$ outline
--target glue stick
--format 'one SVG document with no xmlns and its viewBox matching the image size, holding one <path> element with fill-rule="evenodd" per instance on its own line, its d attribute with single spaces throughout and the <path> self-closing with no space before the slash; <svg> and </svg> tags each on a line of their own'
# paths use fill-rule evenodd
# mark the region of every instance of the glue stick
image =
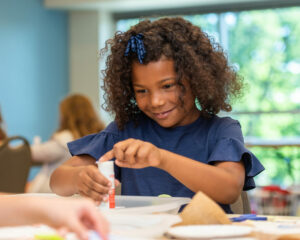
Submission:
<svg viewBox="0 0 300 240">
<path fill-rule="evenodd" d="M 108 161 L 106 162 L 98 162 L 98 168 L 102 175 L 108 179 L 111 183 L 111 187 L 109 191 L 108 197 L 108 201 L 106 202 L 103 201 L 100 206 L 102 208 L 115 208 L 115 196 L 114 173 L 114 162 L 112 161 Z"/>
</svg>

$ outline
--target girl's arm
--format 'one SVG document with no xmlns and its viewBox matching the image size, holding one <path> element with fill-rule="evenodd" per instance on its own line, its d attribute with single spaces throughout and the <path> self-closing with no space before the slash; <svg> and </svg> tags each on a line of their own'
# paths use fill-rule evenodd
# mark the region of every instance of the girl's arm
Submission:
<svg viewBox="0 0 300 240">
<path fill-rule="evenodd" d="M 59 195 L 65 196 L 69 196 L 78 193 L 83 196 L 89 197 L 100 203 L 108 192 L 109 190 L 110 184 L 109 180 L 104 177 L 99 171 L 97 167 L 93 158 L 87 155 L 82 155 L 78 156 L 74 156 L 67 161 L 56 169 L 52 174 L 50 180 L 50 186 L 53 192 Z"/>
<path fill-rule="evenodd" d="M 194 192 L 202 191 L 216 201 L 223 204 L 231 204 L 235 202 L 240 195 L 244 185 L 245 173 L 245 169 L 242 162 L 216 162 L 215 165 L 211 165 L 199 162 L 165 150 L 161 150 L 162 159 L 161 163 L 158 167 L 166 171 Z"/>
<path fill-rule="evenodd" d="M 194 192 L 202 191 L 216 201 L 223 204 L 231 204 L 238 198 L 243 188 L 245 176 L 245 170 L 242 162 L 217 162 L 213 165 L 205 164 L 177 154 L 158 148 L 150 143 L 135 139 L 127 139 L 114 145 L 113 149 L 105 154 L 100 159 L 100 161 L 107 161 L 113 158 L 117 158 L 115 162 L 119 167 L 136 168 L 142 168 L 151 166 L 160 168 L 169 173 L 183 184 Z"/>
<path fill-rule="evenodd" d="M 94 204 L 86 199 L 70 199 L 46 198 L 27 196 L 1 196 L 0 201 L 0 226 L 9 226 L 42 223 L 58 229 L 63 228 L 67 228 L 67 230 L 75 232 L 81 239 L 88 239 L 88 229 L 95 229 L 105 240 L 109 229 L 108 223 L 96 209 Z"/>
</svg>

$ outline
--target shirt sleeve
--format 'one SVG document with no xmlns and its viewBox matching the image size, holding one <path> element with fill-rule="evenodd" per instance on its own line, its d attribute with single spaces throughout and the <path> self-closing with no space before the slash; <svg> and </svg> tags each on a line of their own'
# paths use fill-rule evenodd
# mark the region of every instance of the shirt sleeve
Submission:
<svg viewBox="0 0 300 240">
<path fill-rule="evenodd" d="M 95 159 L 97 162 L 100 157 L 113 148 L 114 144 L 118 142 L 119 141 L 118 136 L 117 134 L 108 132 L 109 131 L 104 130 L 96 134 L 94 134 L 88 135 L 76 140 L 69 143 L 68 142 L 68 147 L 70 152 L 72 156 L 83 155 L 88 155 Z M 118 166 L 114 165 L 115 172 L 115 176 L 119 181 L 120 179 L 120 170 Z"/>
<path fill-rule="evenodd" d="M 232 122 L 228 124 L 223 124 L 217 129 L 216 136 L 216 142 L 212 152 L 209 157 L 208 162 L 210 163 L 218 161 L 227 161 L 238 162 L 242 160 L 244 163 L 246 175 L 243 190 L 249 190 L 255 188 L 255 183 L 253 178 L 265 169 L 263 166 L 253 153 L 248 150 L 244 145 L 244 140 L 242 134 L 241 127 L 238 121 L 232 121 Z"/>
<path fill-rule="evenodd" d="M 69 143 L 68 142 L 68 147 L 70 152 L 72 156 L 79 155 L 88 155 L 95 159 L 96 161 L 104 154 L 108 151 L 111 150 L 115 142 L 114 136 L 106 133 L 100 132 L 101 133 L 88 135 L 76 140 Z"/>
</svg>

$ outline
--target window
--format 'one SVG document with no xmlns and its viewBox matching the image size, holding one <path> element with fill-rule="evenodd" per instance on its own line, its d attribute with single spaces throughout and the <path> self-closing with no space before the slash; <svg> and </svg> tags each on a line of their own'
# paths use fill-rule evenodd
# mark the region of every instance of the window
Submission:
<svg viewBox="0 0 300 240">
<path fill-rule="evenodd" d="M 243 98 L 233 103 L 233 111 L 230 116 L 240 121 L 245 139 L 251 150 L 262 162 L 267 170 L 256 179 L 259 186 L 274 183 L 284 185 L 300 182 L 300 82 L 300 27 L 298 17 L 300 13 L 300 7 L 285 8 L 231 12 L 216 14 L 189 15 L 184 17 L 200 27 L 222 45 L 226 52 L 231 63 L 243 77 L 246 84 Z M 138 22 L 138 18 L 117 21 L 117 30 L 124 31 L 134 24 Z"/>
</svg>

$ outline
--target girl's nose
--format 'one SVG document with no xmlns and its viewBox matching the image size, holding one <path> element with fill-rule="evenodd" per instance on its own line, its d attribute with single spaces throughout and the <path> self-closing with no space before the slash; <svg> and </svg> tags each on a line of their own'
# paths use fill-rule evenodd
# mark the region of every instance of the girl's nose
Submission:
<svg viewBox="0 0 300 240">
<path fill-rule="evenodd" d="M 155 93 L 157 94 L 152 94 L 151 97 L 151 106 L 154 107 L 158 107 L 164 105 L 165 102 L 164 98 L 161 94 Z"/>
</svg>

